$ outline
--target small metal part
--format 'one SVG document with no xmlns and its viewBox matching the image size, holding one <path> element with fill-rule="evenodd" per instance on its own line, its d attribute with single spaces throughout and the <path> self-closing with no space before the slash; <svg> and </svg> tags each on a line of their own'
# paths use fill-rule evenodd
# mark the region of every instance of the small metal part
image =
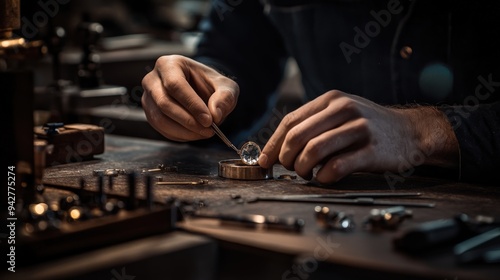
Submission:
<svg viewBox="0 0 500 280">
<path fill-rule="evenodd" d="M 93 170 L 93 176 L 113 176 L 115 177 L 119 175 L 126 174 L 127 174 L 127 171 L 124 169 L 95 169 L 97 170 Z"/>
<path fill-rule="evenodd" d="M 178 171 L 178 167 L 176 166 L 168 166 L 164 164 L 157 164 L 159 165 L 155 168 L 149 169 L 143 169 L 142 172 L 143 173 L 162 172 L 176 172 Z"/>
<path fill-rule="evenodd" d="M 142 169 L 141 172 L 143 174 L 158 172 L 159 172 L 162 170 L 158 168 L 154 168 L 152 169 Z"/>
<path fill-rule="evenodd" d="M 114 181 L 113 177 L 117 177 L 117 176 L 122 174 L 126 174 L 128 172 L 124 169 L 96 169 L 98 170 L 93 170 L 93 176 L 98 177 L 107 176 L 108 178 L 108 186 L 110 190 L 112 190 L 114 185 Z"/>
<path fill-rule="evenodd" d="M 208 180 L 201 179 L 197 181 L 160 181 L 156 182 L 156 185 L 199 185 L 208 184 Z"/>
<path fill-rule="evenodd" d="M 294 180 L 298 177 L 295 175 L 286 174 L 282 174 L 278 176 L 278 179 L 281 180 Z"/>
<path fill-rule="evenodd" d="M 243 180 L 260 180 L 269 179 L 273 178 L 273 168 L 263 168 L 257 165 L 247 165 L 243 163 L 240 159 L 232 159 L 228 160 L 224 160 L 219 162 L 218 171 L 218 175 L 223 178 Z"/>
<path fill-rule="evenodd" d="M 355 226 L 354 217 L 350 214 L 346 214 L 345 212 L 333 211 L 328 207 L 316 206 L 314 209 L 317 223 L 324 229 L 335 229 L 344 231 L 348 231 L 352 230 Z"/>
<path fill-rule="evenodd" d="M 406 209 L 402 206 L 397 206 L 384 209 L 371 209 L 369 217 L 365 218 L 364 225 L 367 228 L 376 230 L 379 229 L 384 229 L 395 230 L 404 220 L 413 216 L 412 211 Z"/>
<path fill-rule="evenodd" d="M 161 170 L 163 172 L 176 172 L 178 171 L 178 167 L 174 165 L 172 166 L 168 166 L 164 164 L 159 164 L 157 168 Z"/>
</svg>

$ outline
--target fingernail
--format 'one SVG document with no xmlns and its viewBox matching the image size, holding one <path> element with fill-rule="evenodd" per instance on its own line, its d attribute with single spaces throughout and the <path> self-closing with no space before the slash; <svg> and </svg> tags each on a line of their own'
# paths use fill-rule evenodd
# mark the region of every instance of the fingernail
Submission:
<svg viewBox="0 0 500 280">
<path fill-rule="evenodd" d="M 223 116 L 223 114 L 222 110 L 218 107 L 216 108 L 217 114 L 217 119 L 218 121 L 222 120 Z"/>
<path fill-rule="evenodd" d="M 209 127 L 211 125 L 212 121 L 212 120 L 211 116 L 205 113 L 201 113 L 203 114 L 200 114 L 198 119 L 201 124 L 205 127 Z"/>
<path fill-rule="evenodd" d="M 268 161 L 268 156 L 265 154 L 261 154 L 258 161 L 259 165 L 263 167 L 267 167 Z"/>
<path fill-rule="evenodd" d="M 214 133 L 212 129 L 207 129 L 209 128 L 201 130 L 200 134 L 206 137 L 211 137 Z"/>
</svg>

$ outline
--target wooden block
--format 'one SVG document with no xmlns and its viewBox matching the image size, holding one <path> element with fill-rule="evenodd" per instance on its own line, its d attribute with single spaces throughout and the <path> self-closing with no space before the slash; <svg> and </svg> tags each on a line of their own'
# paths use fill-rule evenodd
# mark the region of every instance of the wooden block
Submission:
<svg viewBox="0 0 500 280">
<path fill-rule="evenodd" d="M 36 138 L 46 140 L 49 146 L 47 155 L 46 156 L 46 166 L 50 166 L 67 163 L 83 161 L 93 159 L 95 154 L 96 155 L 104 153 L 104 142 L 105 144 L 104 128 L 95 125 L 85 124 L 68 124 L 60 127 L 51 132 L 44 126 L 37 126 L 34 130 Z"/>
</svg>

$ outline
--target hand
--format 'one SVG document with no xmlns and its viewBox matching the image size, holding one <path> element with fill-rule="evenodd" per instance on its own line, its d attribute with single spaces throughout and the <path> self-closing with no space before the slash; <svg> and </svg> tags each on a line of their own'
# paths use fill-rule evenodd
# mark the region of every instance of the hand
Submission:
<svg viewBox="0 0 500 280">
<path fill-rule="evenodd" d="M 143 78 L 142 83 L 144 91 L 141 101 L 148 121 L 154 128 L 167 138 L 176 141 L 192 141 L 211 137 L 214 133 L 210 127 L 213 121 L 218 124 L 233 110 L 236 105 L 239 93 L 239 87 L 234 81 L 224 76 L 213 69 L 189 58 L 177 55 L 161 56 L 156 62 L 154 69 Z"/>
<path fill-rule="evenodd" d="M 289 114 L 284 118 L 263 149 L 258 163 L 263 167 L 268 168 L 278 161 L 287 169 L 296 171 L 299 176 L 309 180 L 313 178 L 313 168 L 320 166 L 315 175 L 317 181 L 321 183 L 332 183 L 352 173 L 364 171 L 369 172 L 385 171 L 402 172 L 402 161 L 411 159 L 416 153 L 425 157 L 418 162 L 443 166 L 453 166 L 457 164 L 458 144 L 451 126 L 441 112 L 431 107 L 422 107 L 402 109 L 383 107 L 361 97 L 334 90 L 326 93 Z"/>
</svg>

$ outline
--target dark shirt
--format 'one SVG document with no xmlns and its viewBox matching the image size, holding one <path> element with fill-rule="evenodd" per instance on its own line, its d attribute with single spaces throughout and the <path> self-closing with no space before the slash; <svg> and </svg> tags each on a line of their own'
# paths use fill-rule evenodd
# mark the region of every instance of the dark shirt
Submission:
<svg viewBox="0 0 500 280">
<path fill-rule="evenodd" d="M 213 67 L 236 80 L 240 86 L 240 98 L 236 109 L 225 122 L 226 131 L 237 126 L 241 131 L 233 131 L 232 136 L 235 140 L 256 125 L 272 103 L 267 102 L 276 90 L 282 78 L 285 64 L 289 57 L 293 57 L 299 66 L 306 97 L 310 100 L 330 90 L 335 89 L 362 96 L 383 105 L 400 105 L 413 104 L 438 106 L 446 115 L 454 129 L 460 146 L 462 180 L 489 181 L 500 164 L 500 16 L 500 1 L 473 2 L 469 1 L 399 1 L 395 0 L 375 1 L 348 0 L 326 1 L 213 1 L 211 11 L 200 27 L 203 33 L 195 59 Z"/>
</svg>

